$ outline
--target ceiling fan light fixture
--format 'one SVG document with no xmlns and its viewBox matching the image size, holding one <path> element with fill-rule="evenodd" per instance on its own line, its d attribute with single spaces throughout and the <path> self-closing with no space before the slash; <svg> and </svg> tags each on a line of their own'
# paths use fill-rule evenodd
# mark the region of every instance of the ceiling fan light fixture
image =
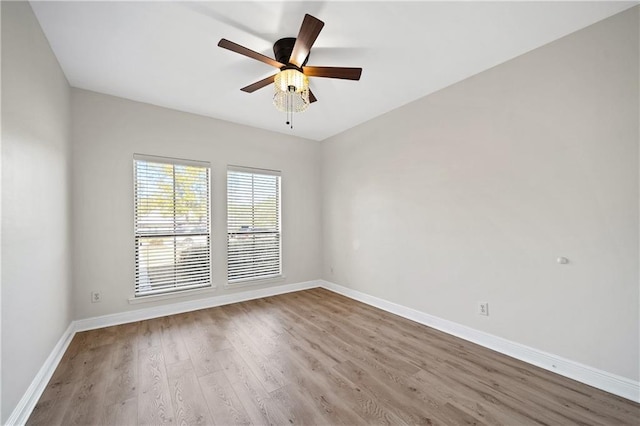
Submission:
<svg viewBox="0 0 640 426">
<path fill-rule="evenodd" d="M 274 92 L 273 102 L 277 109 L 282 112 L 291 113 L 303 112 L 307 109 L 310 103 L 309 96 L 309 82 L 308 77 L 298 70 L 290 68 L 283 70 L 276 75 L 274 81 Z"/>
</svg>

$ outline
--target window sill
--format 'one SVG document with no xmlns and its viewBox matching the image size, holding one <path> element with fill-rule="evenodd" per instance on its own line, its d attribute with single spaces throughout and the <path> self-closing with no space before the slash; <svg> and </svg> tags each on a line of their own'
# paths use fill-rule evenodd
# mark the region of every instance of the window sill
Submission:
<svg viewBox="0 0 640 426">
<path fill-rule="evenodd" d="M 282 275 L 263 279 L 256 279 L 236 282 L 230 283 L 228 282 L 224 285 L 225 289 L 237 288 L 255 286 L 261 285 L 265 284 L 278 283 L 285 281 L 286 277 L 287 276 Z"/>
<path fill-rule="evenodd" d="M 173 293 L 169 293 L 150 295 L 135 297 L 131 297 L 127 300 L 129 304 L 137 304 L 154 302 L 163 300 L 181 298 L 201 294 L 206 294 L 215 292 L 218 287 L 213 285 L 209 287 L 187 290 L 178 291 Z"/>
</svg>

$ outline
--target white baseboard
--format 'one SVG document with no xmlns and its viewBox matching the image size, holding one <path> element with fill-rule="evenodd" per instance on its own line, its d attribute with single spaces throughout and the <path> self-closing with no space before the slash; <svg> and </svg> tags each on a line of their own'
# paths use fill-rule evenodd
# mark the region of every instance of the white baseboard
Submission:
<svg viewBox="0 0 640 426">
<path fill-rule="evenodd" d="M 328 281 L 320 280 L 322 287 L 348 297 L 455 336 L 491 349 L 525 362 L 633 401 L 640 402 L 640 382 L 635 381 L 542 351 L 447 320 L 345 287 Z"/>
<path fill-rule="evenodd" d="M 37 402 L 42 394 L 70 343 L 75 333 L 73 321 L 65 331 L 38 372 L 25 393 L 7 420 L 5 425 L 24 425 L 31 414 Z"/>
<path fill-rule="evenodd" d="M 74 321 L 76 331 L 83 331 L 128 323 L 198 310 L 229 304 L 287 293 L 318 287 L 320 286 L 320 281 L 308 281 L 306 282 L 296 283 L 243 291 L 235 293 L 221 295 L 208 297 L 158 306 L 96 317 L 78 320 Z"/>
</svg>

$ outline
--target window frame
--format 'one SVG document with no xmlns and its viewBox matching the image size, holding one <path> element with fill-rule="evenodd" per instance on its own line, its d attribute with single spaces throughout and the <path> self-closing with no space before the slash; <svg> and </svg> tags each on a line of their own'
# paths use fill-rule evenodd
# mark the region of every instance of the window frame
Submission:
<svg viewBox="0 0 640 426">
<path fill-rule="evenodd" d="M 132 162 L 133 180 L 133 235 L 134 257 L 134 276 L 133 297 L 130 301 L 142 301 L 146 299 L 160 299 L 174 297 L 196 292 L 208 291 L 215 288 L 213 281 L 213 257 L 212 206 L 212 171 L 210 162 L 152 155 L 134 153 Z M 161 234 L 143 233 L 138 232 L 138 175 L 137 170 L 138 162 L 165 164 L 172 166 L 184 166 L 197 167 L 206 169 L 206 178 L 207 192 L 206 209 L 207 215 L 206 222 L 207 232 L 185 232 L 179 233 L 175 231 Z M 180 285 L 176 278 L 174 282 L 175 287 L 141 292 L 138 278 L 140 273 L 139 264 L 139 240 L 147 238 L 167 238 L 172 236 L 174 240 L 179 237 L 200 236 L 206 237 L 207 243 L 207 260 L 208 266 L 206 274 L 198 274 L 198 277 L 206 278 L 206 283 L 201 285 L 190 284 Z M 174 204 L 175 202 L 175 172 L 172 181 Z M 174 242 L 173 250 L 177 253 L 177 249 Z M 174 212 L 174 228 L 176 219 Z"/>
<path fill-rule="evenodd" d="M 282 172 L 278 170 L 267 169 L 252 167 L 232 165 L 228 165 L 226 173 L 226 235 L 227 239 L 226 244 L 226 266 L 227 270 L 225 287 L 232 288 L 262 284 L 266 282 L 280 281 L 284 279 L 283 266 L 282 233 Z M 247 173 L 252 175 L 275 176 L 277 179 L 277 213 L 278 259 L 278 270 L 277 274 L 267 274 L 229 280 L 230 267 L 230 235 L 232 234 L 229 230 L 230 217 L 229 210 L 229 176 L 231 172 Z M 242 234 L 249 234 L 254 235 L 261 234 L 261 232 L 246 232 Z"/>
</svg>

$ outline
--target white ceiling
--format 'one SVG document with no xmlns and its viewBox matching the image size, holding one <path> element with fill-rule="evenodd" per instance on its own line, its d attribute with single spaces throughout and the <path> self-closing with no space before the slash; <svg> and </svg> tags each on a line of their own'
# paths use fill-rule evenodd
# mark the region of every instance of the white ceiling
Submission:
<svg viewBox="0 0 640 426">
<path fill-rule="evenodd" d="M 34 2 L 33 9 L 71 85 L 76 87 L 316 140 L 321 140 L 522 54 L 637 4 L 633 2 L 361 2 L 260 2 L 96 2 L 90 1 Z M 318 100 L 304 113 L 296 115 L 293 131 L 285 125 L 285 115 L 274 108 L 271 99 L 273 91 L 270 85 L 252 94 L 241 92 L 240 88 L 275 73 L 271 66 L 217 47 L 218 40 L 225 38 L 272 57 L 272 43 L 280 38 L 296 36 L 305 12 L 323 20 L 325 25 L 311 52 L 308 65 L 363 67 L 362 79 L 358 82 L 318 78 L 311 79 L 311 87 Z"/>
</svg>

